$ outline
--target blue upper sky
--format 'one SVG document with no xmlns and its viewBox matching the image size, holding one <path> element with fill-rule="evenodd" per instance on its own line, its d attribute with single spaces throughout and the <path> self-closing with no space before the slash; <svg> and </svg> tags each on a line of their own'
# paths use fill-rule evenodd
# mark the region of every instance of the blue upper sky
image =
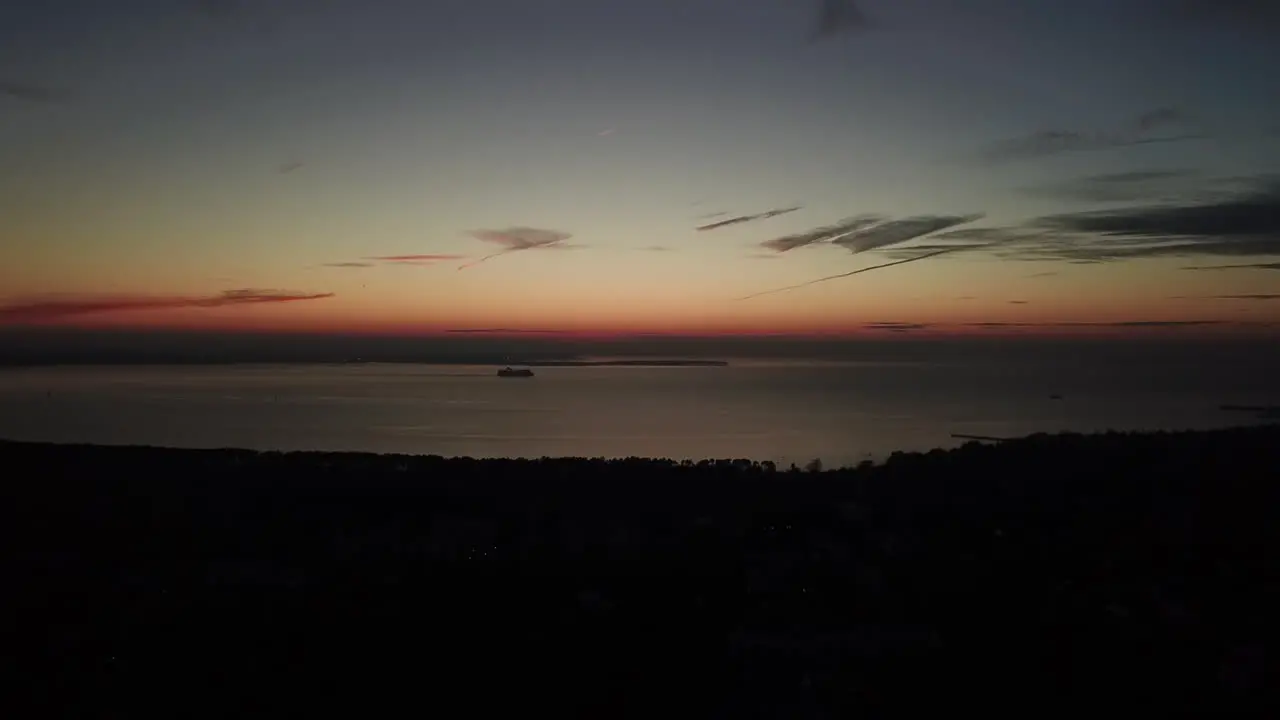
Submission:
<svg viewBox="0 0 1280 720">
<path fill-rule="evenodd" d="M 27 295 L 48 291 L 152 293 L 322 284 L 325 291 L 353 288 L 352 273 L 303 274 L 319 265 L 409 254 L 478 255 L 512 246 L 501 235 L 477 240 L 476 229 L 555 229 L 591 249 L 630 250 L 661 246 L 713 264 L 693 265 L 652 254 L 573 253 L 519 258 L 533 303 L 563 314 L 571 289 L 586 299 L 625 289 L 611 269 L 621 263 L 635 288 L 661 286 L 671 302 L 704 296 L 680 287 L 717 268 L 741 268 L 722 281 L 717 298 L 873 263 L 834 252 L 785 254 L 786 263 L 753 263 L 767 241 L 870 212 L 888 217 L 984 214 L 977 226 L 1007 228 L 1066 213 L 1229 192 L 1250 193 L 1280 162 L 1279 14 L 1276 4 L 1227 0 L 1080 0 L 1070 3 L 1024 0 L 860 0 L 846 27 L 815 37 L 820 0 L 112 0 L 47 0 L 0 5 L 0 211 L 6 284 Z M 367 274 L 357 282 L 386 288 L 365 304 L 402 303 L 419 281 Z M 797 205 L 803 209 L 710 232 L 694 232 L 700 215 L 730 217 Z M 432 282 L 472 304 L 484 292 L 479 269 Z M 941 261 L 912 268 L 931 282 L 948 280 L 961 264 Z M 1227 280 L 1257 294 L 1268 280 L 1218 272 L 1218 294 Z M 1182 253 L 1162 271 L 1215 261 Z M 1009 259 L 987 258 L 990 282 Z M 842 298 L 826 294 L 818 304 L 828 313 Z M 1267 260 L 1265 252 L 1231 253 L 1250 262 Z M 1062 304 L 1054 317 L 1086 309 Z M 1045 260 L 1084 258 L 1050 251 Z M 903 299 L 912 314 L 931 312 Z"/>
</svg>

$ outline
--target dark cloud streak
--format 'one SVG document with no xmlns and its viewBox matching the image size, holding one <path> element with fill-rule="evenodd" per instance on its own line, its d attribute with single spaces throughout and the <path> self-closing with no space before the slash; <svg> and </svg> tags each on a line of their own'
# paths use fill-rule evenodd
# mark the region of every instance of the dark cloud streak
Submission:
<svg viewBox="0 0 1280 720">
<path fill-rule="evenodd" d="M 804 206 L 791 206 L 754 214 L 738 216 L 713 223 L 702 225 L 694 228 L 700 232 L 713 230 L 744 223 L 767 219 L 800 210 Z"/>
<path fill-rule="evenodd" d="M 864 327 L 869 330 L 884 331 L 898 333 L 912 332 L 929 328 L 930 324 L 918 323 L 888 322 L 877 322 L 866 324 Z"/>
<path fill-rule="evenodd" d="M 805 246 L 827 242 L 856 231 L 882 223 L 888 220 L 887 216 L 876 214 L 863 214 L 845 219 L 831 225 L 821 227 L 802 233 L 784 236 L 765 241 L 760 245 L 776 252 L 785 252 Z"/>
<path fill-rule="evenodd" d="M 758 297 L 797 289 L 833 280 L 852 276 L 881 269 L 914 262 L 965 249 L 964 247 L 940 250 L 909 258 L 867 267 L 839 274 L 829 276 L 794 285 L 756 293 L 739 298 L 741 300 L 746 300 Z"/>
<path fill-rule="evenodd" d="M 1154 170 L 1117 173 L 1090 176 L 1054 185 L 1026 188 L 1023 192 L 1030 195 L 1075 201 L 1102 203 L 1150 200 L 1162 195 L 1171 195 L 1187 190 L 1187 182 L 1196 174 L 1189 170 Z"/>
<path fill-rule="evenodd" d="M 438 262 L 465 259 L 465 256 L 450 254 L 410 254 L 406 255 L 380 256 L 368 257 L 365 259 L 388 263 L 401 264 L 429 264 Z"/>
<path fill-rule="evenodd" d="M 1044 231 L 1031 231 L 1021 228 L 991 227 L 979 227 L 954 230 L 930 235 L 928 243 L 904 247 L 883 248 L 875 252 L 894 259 L 906 259 L 925 252 L 944 251 L 977 250 L 999 245 L 1006 245 L 1040 237 Z"/>
<path fill-rule="evenodd" d="M 1270 0 L 1179 0 L 1172 6 L 1178 19 L 1203 27 L 1214 24 L 1235 29 L 1261 30 L 1266 31 L 1273 30 L 1280 26 L 1280 3 Z"/>
<path fill-rule="evenodd" d="M 46 86 L 10 81 L 0 79 L 0 95 L 27 102 L 44 103 L 55 103 L 67 100 L 70 96 L 69 92 Z"/>
<path fill-rule="evenodd" d="M 567 249 L 571 247 L 561 244 L 572 236 L 572 233 L 520 226 L 498 230 L 484 229 L 472 231 L 470 234 L 477 239 L 503 246 L 503 249 L 457 267 L 461 270 L 474 266 L 505 254 L 536 249 Z"/>
<path fill-rule="evenodd" d="M 1183 320 L 1179 321 L 1137 321 L 1091 322 L 1078 321 L 1034 323 L 1024 322 L 988 322 L 966 323 L 965 327 L 990 328 L 1069 328 L 1082 327 L 1127 328 L 1171 328 L 1207 326 L 1229 324 L 1228 321 L 1216 320 Z"/>
<path fill-rule="evenodd" d="M 1280 270 L 1280 262 L 1272 262 L 1268 263 L 1237 264 L 1227 265 L 1203 266 L 1191 266 L 1182 268 L 1183 270 L 1196 271 L 1206 271 L 1238 269 Z"/>
<path fill-rule="evenodd" d="M 463 328 L 461 329 L 449 329 L 444 332 L 451 334 L 551 334 L 559 331 L 554 330 L 534 329 L 498 328 Z"/>
<path fill-rule="evenodd" d="M 307 294 L 274 290 L 240 289 L 227 291 L 215 296 L 99 296 L 70 299 L 44 299 L 13 303 L 0 307 L 0 321 L 24 322 L 56 319 L 89 314 L 186 308 L 207 308 L 228 306 L 282 303 L 331 298 L 335 293 Z"/>
<path fill-rule="evenodd" d="M 1055 214 L 1034 219 L 1019 227 L 961 229 L 932 236 L 934 244 L 886 251 L 890 258 L 924 247 L 937 247 L 940 241 L 985 239 L 994 240 L 992 254 L 1001 259 L 1024 261 L 1064 261 L 1076 264 L 1090 264 L 1156 257 L 1181 257 L 1260 258 L 1263 262 L 1189 266 L 1187 270 L 1244 269 L 1280 269 L 1280 263 L 1268 261 L 1280 255 L 1280 177 L 1267 175 L 1250 178 L 1220 178 L 1218 187 L 1203 188 L 1188 199 L 1112 209 Z"/>
<path fill-rule="evenodd" d="M 810 41 L 818 41 L 844 33 L 867 29 L 872 26 L 869 18 L 862 10 L 856 0 L 818 0 L 817 15 Z"/>
<path fill-rule="evenodd" d="M 1013 257 L 1019 259 L 1061 259 L 1087 261 L 1111 261 L 1133 258 L 1205 255 L 1239 257 L 1280 255 L 1280 180 L 1265 178 L 1248 191 L 1206 201 L 1054 215 L 1040 218 L 1032 224 L 1056 234 L 1037 245 L 1022 247 Z"/>
<path fill-rule="evenodd" d="M 981 218 L 981 214 L 951 216 L 941 215 L 917 216 L 889 221 L 867 227 L 856 229 L 842 236 L 832 239 L 832 243 L 845 248 L 856 254 L 913 240 L 954 226 L 976 221 Z"/>
<path fill-rule="evenodd" d="M 253 31 L 274 33 L 280 30 L 282 18 L 278 10 L 274 10 L 261 2 L 253 3 L 242 0 L 197 0 L 195 4 L 196 12 L 211 21 L 225 25 L 245 23 L 244 28 Z"/>
<path fill-rule="evenodd" d="M 1085 132 L 1059 129 L 1045 130 L 998 143 L 985 149 L 981 154 L 984 160 L 994 163 L 1050 156 L 1068 152 L 1091 151 L 1159 143 L 1169 143 L 1208 139 L 1210 135 L 1198 129 L 1190 129 L 1177 134 L 1153 137 L 1147 134 L 1171 126 L 1184 126 L 1190 124 L 1190 118 L 1177 108 L 1157 108 L 1141 113 L 1130 123 L 1130 127 L 1117 131 Z"/>
</svg>

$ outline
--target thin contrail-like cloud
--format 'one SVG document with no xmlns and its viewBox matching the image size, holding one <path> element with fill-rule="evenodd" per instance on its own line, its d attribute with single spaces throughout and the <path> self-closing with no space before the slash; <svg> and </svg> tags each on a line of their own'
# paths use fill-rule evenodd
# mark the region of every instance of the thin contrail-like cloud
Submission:
<svg viewBox="0 0 1280 720">
<path fill-rule="evenodd" d="M 738 298 L 740 300 L 747 300 L 762 296 L 801 288 L 833 280 L 852 276 L 871 271 L 909 263 L 965 249 L 973 249 L 969 247 L 957 247 L 935 251 L 914 257 L 862 268 L 848 272 L 821 278 L 790 286 L 760 292 Z"/>
<path fill-rule="evenodd" d="M 793 212 L 800 210 L 803 206 L 796 205 L 788 207 L 775 209 L 759 213 L 739 216 L 720 221 L 702 225 L 695 228 L 696 231 L 702 232 L 754 221 L 766 219 Z"/>
<path fill-rule="evenodd" d="M 1025 237 L 1008 240 L 1002 240 L 974 245 L 963 245 L 936 250 L 904 259 L 862 268 L 844 273 L 824 277 L 794 285 L 755 293 L 738 298 L 738 300 L 747 300 L 766 295 L 793 290 L 833 280 L 852 276 L 872 271 L 909 263 L 960 251 L 984 249 L 989 247 L 1033 240 L 1047 234 L 1047 231 Z"/>
</svg>

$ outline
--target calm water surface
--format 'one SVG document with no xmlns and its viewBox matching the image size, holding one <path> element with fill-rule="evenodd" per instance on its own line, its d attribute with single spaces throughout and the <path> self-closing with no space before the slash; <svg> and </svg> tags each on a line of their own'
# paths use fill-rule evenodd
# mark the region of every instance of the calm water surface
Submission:
<svg viewBox="0 0 1280 720">
<path fill-rule="evenodd" d="M 0 372 L 0 437 L 17 440 L 296 450 L 346 450 L 476 456 L 638 456 L 684 458 L 748 458 L 802 464 L 817 456 L 830 466 L 881 458 L 893 451 L 955 446 L 951 433 L 1003 436 L 1063 430 L 1208 428 L 1249 422 L 1251 418 L 1218 410 L 1220 403 L 1280 403 L 1280 387 L 1263 385 L 1257 376 L 1197 372 L 1195 367 L 1092 370 L 1073 367 L 1068 357 L 1050 363 L 1004 367 L 981 363 L 929 363 L 749 364 L 704 368 L 538 368 L 533 379 L 498 379 L 492 367 L 410 365 L 133 367 L 70 367 L 13 369 Z"/>
</svg>

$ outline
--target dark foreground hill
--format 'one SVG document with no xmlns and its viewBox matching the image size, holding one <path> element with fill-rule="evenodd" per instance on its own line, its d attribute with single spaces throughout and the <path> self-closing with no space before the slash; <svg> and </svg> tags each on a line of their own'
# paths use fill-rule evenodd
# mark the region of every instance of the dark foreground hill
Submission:
<svg viewBox="0 0 1280 720">
<path fill-rule="evenodd" d="M 1198 433 L 1037 436 L 996 445 L 896 456 L 881 466 L 830 472 L 776 472 L 746 461 L 686 462 L 568 459 L 513 461 L 318 453 L 265 453 L 0 443 L 6 529 L 7 655 L 31 716 L 122 717 L 468 716 L 512 713 L 568 717 L 875 717 L 999 708 L 1039 716 L 1104 710 L 1131 716 L 1276 710 L 1274 609 L 1280 606 L 1280 426 Z"/>
</svg>

